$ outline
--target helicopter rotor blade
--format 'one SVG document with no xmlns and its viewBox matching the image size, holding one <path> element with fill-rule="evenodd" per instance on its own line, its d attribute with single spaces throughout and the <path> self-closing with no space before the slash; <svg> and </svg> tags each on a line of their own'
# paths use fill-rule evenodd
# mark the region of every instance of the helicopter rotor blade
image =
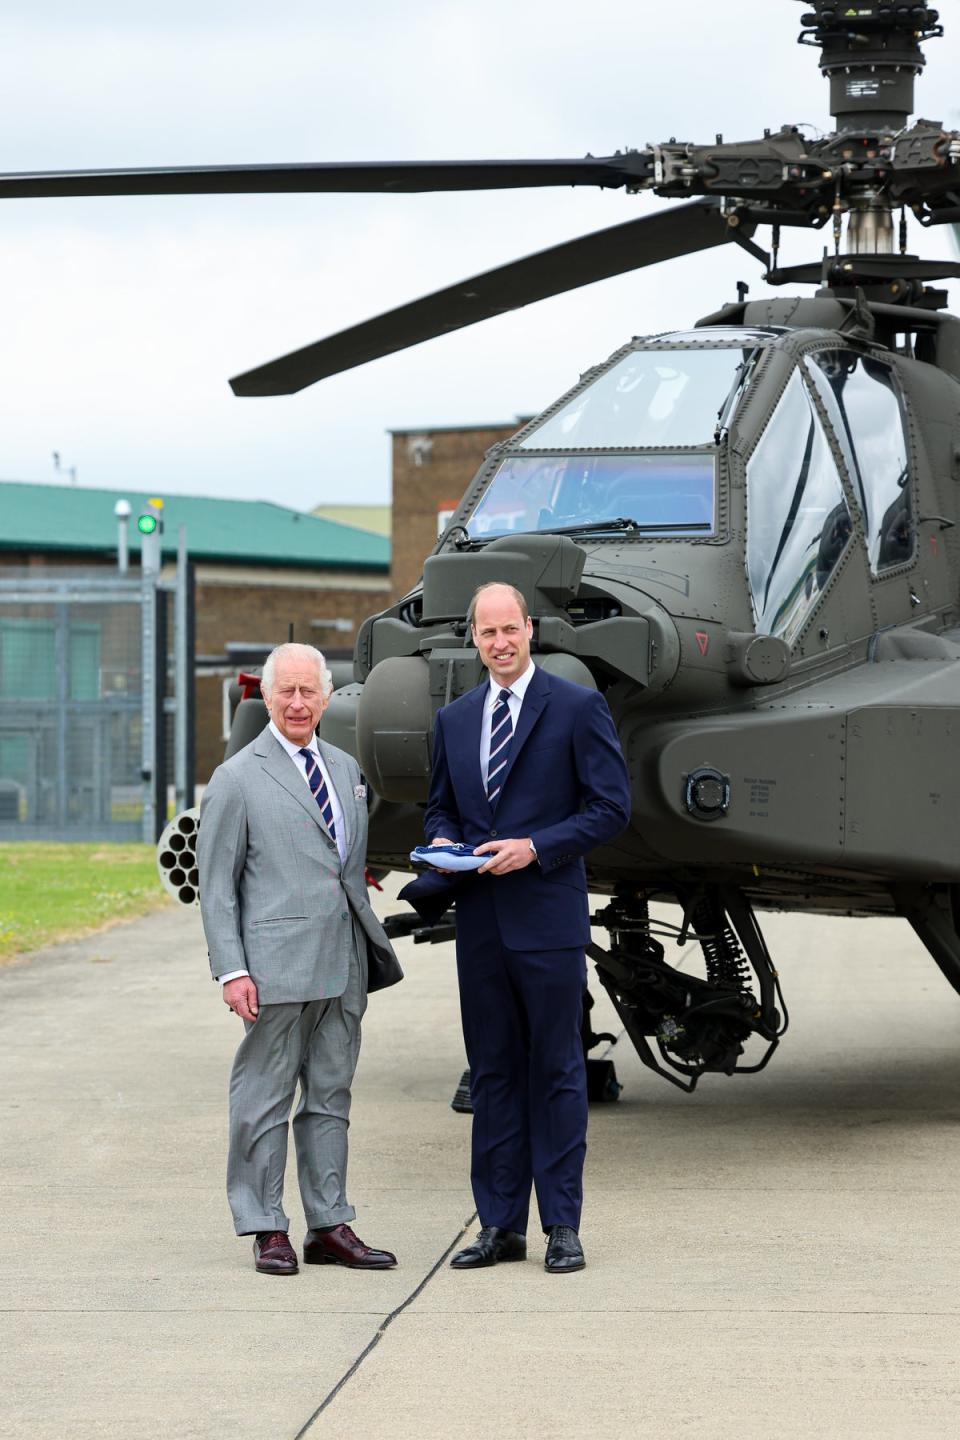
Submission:
<svg viewBox="0 0 960 1440">
<path fill-rule="evenodd" d="M 618 188 L 646 177 L 653 164 L 644 152 L 630 151 L 608 157 L 585 157 L 581 159 L 310 163 L 148 168 L 0 174 L 0 199 L 93 196 L 181 195 L 272 193 L 407 193 L 578 185 Z"/>
<path fill-rule="evenodd" d="M 231 388 L 237 396 L 258 396 L 294 393 L 326 377 L 520 307 L 604 279 L 668 259 L 704 250 L 737 238 L 745 242 L 754 227 L 731 225 L 716 201 L 709 198 L 588 234 L 468 279 L 352 327 L 230 379 Z"/>
</svg>

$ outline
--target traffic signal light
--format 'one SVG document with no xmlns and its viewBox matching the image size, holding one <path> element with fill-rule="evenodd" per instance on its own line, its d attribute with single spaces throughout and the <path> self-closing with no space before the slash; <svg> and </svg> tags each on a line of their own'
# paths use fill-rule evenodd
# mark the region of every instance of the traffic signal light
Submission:
<svg viewBox="0 0 960 1440">
<path fill-rule="evenodd" d="M 160 569 L 161 551 L 160 540 L 163 530 L 162 518 L 163 499 L 152 497 L 147 502 L 147 509 L 137 517 L 137 529 L 141 537 L 141 565 L 144 573 L 158 573 Z"/>
</svg>

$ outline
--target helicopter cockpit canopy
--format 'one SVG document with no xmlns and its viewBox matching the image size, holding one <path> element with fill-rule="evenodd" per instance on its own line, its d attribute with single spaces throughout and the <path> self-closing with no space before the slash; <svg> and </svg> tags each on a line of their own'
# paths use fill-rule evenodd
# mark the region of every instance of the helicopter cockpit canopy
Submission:
<svg viewBox="0 0 960 1440">
<path fill-rule="evenodd" d="M 532 532 L 627 521 L 646 534 L 678 538 L 710 538 L 716 531 L 716 441 L 719 428 L 728 422 L 760 347 L 776 339 L 777 331 L 719 327 L 715 330 L 667 334 L 630 350 L 528 428 L 503 459 L 465 526 L 471 539 L 480 541 L 509 533 Z"/>
<path fill-rule="evenodd" d="M 871 578 L 877 580 L 911 560 L 915 544 L 905 420 L 893 370 L 885 360 L 842 348 L 826 347 L 805 352 L 801 367 L 794 370 L 769 421 L 747 461 L 747 569 L 757 630 L 793 643 L 819 599 L 854 532 L 854 518 L 848 493 L 861 520 Z"/>
</svg>

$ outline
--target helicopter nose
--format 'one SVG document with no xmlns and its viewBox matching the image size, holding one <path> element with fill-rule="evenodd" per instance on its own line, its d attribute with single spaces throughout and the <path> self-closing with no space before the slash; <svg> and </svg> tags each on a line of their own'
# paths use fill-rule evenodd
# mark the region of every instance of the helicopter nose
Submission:
<svg viewBox="0 0 960 1440">
<path fill-rule="evenodd" d="M 679 634 L 674 620 L 650 598 L 633 593 L 630 598 L 632 614 L 610 614 L 604 618 L 575 625 L 559 616 L 541 616 L 537 626 L 538 663 L 555 673 L 565 673 L 557 664 L 557 658 L 576 659 L 589 675 L 589 682 L 573 672 L 569 677 L 597 688 L 597 680 L 625 679 L 652 694 L 664 689 L 673 678 L 679 665 L 681 650 Z"/>
<path fill-rule="evenodd" d="M 356 751 L 363 772 L 379 794 L 388 800 L 422 802 L 427 797 L 431 764 L 430 739 L 432 732 L 434 709 L 431 694 L 431 665 L 422 656 L 394 656 L 385 658 L 375 664 L 362 687 L 351 687 L 358 692 L 355 703 Z"/>
<path fill-rule="evenodd" d="M 480 655 L 472 646 L 452 643 L 454 635 L 438 634 L 420 637 L 421 654 L 387 654 L 375 660 L 363 685 L 338 692 L 341 708 L 348 704 L 354 730 L 341 741 L 357 755 L 363 770 L 377 793 L 389 801 L 421 803 L 427 797 L 431 766 L 431 739 L 436 709 L 474 688 L 484 678 Z M 628 682 L 631 704 L 668 687 L 680 664 L 681 640 L 676 624 L 654 601 L 632 594 L 633 605 L 644 603 L 645 614 L 613 615 L 576 625 L 559 615 L 534 615 L 534 660 L 544 671 L 592 689 L 607 689 L 611 683 Z M 372 637 L 373 657 L 380 646 L 414 643 L 419 638 L 402 635 L 403 625 L 388 617 L 382 633 Z"/>
</svg>

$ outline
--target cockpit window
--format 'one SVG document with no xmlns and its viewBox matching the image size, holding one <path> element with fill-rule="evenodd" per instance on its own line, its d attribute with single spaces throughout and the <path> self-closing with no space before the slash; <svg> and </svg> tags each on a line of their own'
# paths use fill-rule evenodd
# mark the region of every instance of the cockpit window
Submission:
<svg viewBox="0 0 960 1440">
<path fill-rule="evenodd" d="M 542 422 L 519 444 L 526 449 L 657 448 L 711 444 L 721 412 L 745 358 L 743 347 L 713 349 L 639 350 L 630 353 L 577 394 L 558 412 Z"/>
<path fill-rule="evenodd" d="M 715 529 L 715 463 L 713 453 L 646 455 L 509 456 L 503 460 L 466 525 L 469 536 L 478 539 L 516 532 L 531 532 L 594 524 L 602 531 L 604 521 L 626 518 L 648 532 L 665 535 L 709 536 Z"/>
<path fill-rule="evenodd" d="M 790 644 L 796 638 L 844 550 L 852 532 L 852 522 L 833 455 L 810 396 L 798 371 L 794 372 L 747 465 L 747 551 L 748 573 L 758 633 L 776 634 Z"/>
<path fill-rule="evenodd" d="M 891 368 L 881 361 L 847 350 L 832 350 L 808 356 L 809 371 L 837 437 L 864 514 L 871 571 L 875 575 L 910 560 L 914 549 L 914 532 L 909 481 L 909 468 L 903 418 Z"/>
</svg>

